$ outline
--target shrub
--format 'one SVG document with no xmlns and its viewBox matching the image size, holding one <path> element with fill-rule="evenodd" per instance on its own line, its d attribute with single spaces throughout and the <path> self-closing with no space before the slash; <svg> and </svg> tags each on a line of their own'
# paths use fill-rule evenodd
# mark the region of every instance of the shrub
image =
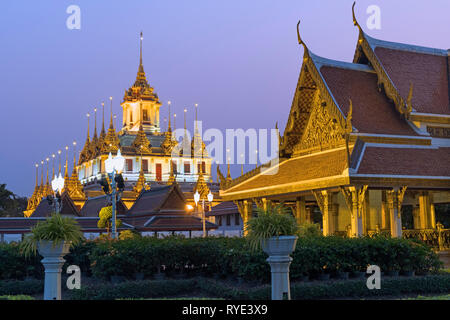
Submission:
<svg viewBox="0 0 450 320">
<path fill-rule="evenodd" d="M 52 241 L 55 246 L 64 241 L 70 242 L 71 246 L 80 242 L 83 238 L 83 234 L 78 224 L 75 219 L 61 216 L 60 214 L 53 214 L 44 221 L 39 222 L 31 229 L 31 233 L 27 235 L 20 245 L 21 249 L 25 256 L 36 255 L 37 246 L 40 241 Z"/>
<path fill-rule="evenodd" d="M 273 237 L 296 235 L 298 230 L 298 227 L 295 218 L 291 215 L 287 213 L 287 208 L 282 204 L 274 206 L 270 205 L 266 209 L 256 208 L 257 217 L 250 219 L 245 227 L 248 231 L 248 238 L 251 248 L 254 250 L 258 249 L 264 240 Z"/>
</svg>

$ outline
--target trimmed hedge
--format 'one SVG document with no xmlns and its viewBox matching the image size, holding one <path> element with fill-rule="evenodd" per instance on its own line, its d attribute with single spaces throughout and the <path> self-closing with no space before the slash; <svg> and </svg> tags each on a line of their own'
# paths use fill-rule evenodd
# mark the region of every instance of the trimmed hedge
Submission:
<svg viewBox="0 0 450 320">
<path fill-rule="evenodd" d="M 133 279 L 136 273 L 142 273 L 149 278 L 160 270 L 170 277 L 181 273 L 187 276 L 207 276 L 240 278 L 245 281 L 268 283 L 270 279 L 270 267 L 266 261 L 267 255 L 261 251 L 251 251 L 246 240 L 242 238 L 210 237 L 189 239 L 176 236 L 162 239 L 146 237 L 116 241 L 105 240 L 85 241 L 71 249 L 70 253 L 65 256 L 66 261 L 63 272 L 68 265 L 74 264 L 80 266 L 83 276 L 94 276 L 100 279 L 107 279 L 115 275 Z M 314 278 L 322 273 L 336 274 L 340 272 L 352 272 L 365 271 L 369 264 L 378 265 L 382 271 L 399 270 L 420 273 L 436 272 L 441 266 L 438 256 L 425 244 L 411 240 L 379 237 L 375 238 L 342 238 L 334 236 L 324 237 L 311 236 L 298 238 L 296 249 L 292 255 L 293 259 L 290 269 L 291 278 L 294 282 L 307 276 Z M 43 279 L 43 268 L 40 255 L 28 260 L 19 253 L 18 244 L 0 244 L 0 279 L 23 279 L 27 276 Z"/>
<path fill-rule="evenodd" d="M 11 281 L 0 281 L 0 296 L 7 295 L 30 295 L 42 293 L 44 289 L 44 281 L 40 280 L 27 280 L 23 281 L 13 280 Z"/>
<path fill-rule="evenodd" d="M 151 281 L 133 281 L 121 283 L 116 285 L 108 283 L 91 286 L 86 286 L 79 289 L 75 289 L 71 291 L 71 300 L 111 300 L 123 298 L 152 298 L 172 296 L 184 293 L 191 293 L 196 287 L 196 281 L 192 279 L 187 280 L 173 280 Z"/>
<path fill-rule="evenodd" d="M 269 285 L 260 286 L 255 288 L 245 289 L 235 287 L 220 281 L 204 278 L 195 278 L 197 279 L 154 281 L 127 282 L 116 285 L 106 284 L 85 287 L 79 290 L 72 290 L 71 300 L 105 300 L 137 298 L 157 298 L 192 294 L 194 292 L 216 298 L 221 298 L 233 300 L 269 300 L 271 296 L 271 289 Z M 381 280 L 381 289 L 368 290 L 365 279 L 341 281 L 295 283 L 291 284 L 291 297 L 295 300 L 303 300 L 345 298 L 364 298 L 388 296 L 398 296 L 409 294 L 450 293 L 450 275 L 431 275 L 430 276 L 389 278 Z"/>
</svg>

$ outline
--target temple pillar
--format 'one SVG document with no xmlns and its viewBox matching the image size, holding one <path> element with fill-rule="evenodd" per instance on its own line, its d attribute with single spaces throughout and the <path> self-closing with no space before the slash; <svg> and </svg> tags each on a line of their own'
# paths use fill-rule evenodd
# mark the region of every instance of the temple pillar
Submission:
<svg viewBox="0 0 450 320">
<path fill-rule="evenodd" d="M 381 215 L 381 229 L 384 230 L 389 230 L 390 228 L 390 220 L 388 207 L 387 203 L 387 199 L 386 190 L 382 190 L 382 196 Z"/>
<path fill-rule="evenodd" d="M 351 213 L 351 220 L 350 231 L 352 237 L 359 237 L 363 235 L 363 209 L 365 200 L 365 196 L 368 186 L 364 185 L 365 186 L 352 186 L 344 188 L 342 186 L 340 189 L 344 197 L 346 203 Z"/>
<path fill-rule="evenodd" d="M 334 212 L 335 207 L 334 205 L 335 195 L 331 192 L 324 190 L 320 191 L 312 191 L 315 197 L 320 209 L 322 213 L 323 225 L 323 235 L 325 236 L 334 234 L 335 230 L 335 226 L 334 219 L 335 221 Z"/>
<path fill-rule="evenodd" d="M 419 212 L 420 228 L 423 229 L 429 229 L 433 228 L 434 225 L 435 228 L 434 204 L 433 206 L 432 202 L 432 198 L 429 192 L 428 191 L 424 191 L 419 194 Z"/>
<path fill-rule="evenodd" d="M 246 236 L 248 233 L 247 227 L 246 227 L 248 222 L 251 217 L 253 207 L 252 202 L 247 200 L 242 200 L 244 201 L 236 201 L 235 203 L 237 206 L 243 222 L 243 236 Z"/>
<path fill-rule="evenodd" d="M 300 225 L 306 222 L 306 217 L 307 213 L 306 212 L 306 204 L 305 197 L 297 197 L 296 201 L 295 212 L 295 217 L 298 225 Z"/>
<path fill-rule="evenodd" d="M 313 223 L 311 211 L 313 209 L 309 206 L 308 206 L 305 208 L 306 222 L 311 223 Z"/>
<path fill-rule="evenodd" d="M 413 206 L 412 212 L 413 218 L 413 229 L 420 229 L 420 208 L 417 206 Z"/>
<path fill-rule="evenodd" d="M 332 208 L 333 227 L 333 232 L 334 234 L 337 230 L 338 232 L 338 225 L 339 208 L 339 204 L 335 203 L 333 203 Z"/>
<path fill-rule="evenodd" d="M 402 236 L 401 208 L 403 200 L 404 195 L 407 187 L 402 187 L 400 188 L 395 188 L 391 190 L 387 191 L 387 195 L 388 207 L 390 214 L 390 221 L 391 237 L 397 237 L 401 238 Z"/>
</svg>

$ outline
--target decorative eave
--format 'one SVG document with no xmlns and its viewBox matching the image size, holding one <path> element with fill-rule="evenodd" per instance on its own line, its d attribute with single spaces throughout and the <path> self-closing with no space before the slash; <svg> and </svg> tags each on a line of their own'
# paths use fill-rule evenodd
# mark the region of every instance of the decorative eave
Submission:
<svg viewBox="0 0 450 320">
<path fill-rule="evenodd" d="M 300 143 L 304 134 L 305 126 L 302 132 L 294 132 L 295 128 L 294 123 L 296 118 L 300 117 L 297 110 L 301 94 L 303 90 L 314 90 L 316 94 L 318 89 L 322 101 L 321 103 L 326 106 L 331 117 L 335 119 L 338 124 L 341 128 L 345 128 L 346 122 L 346 118 L 332 94 L 329 88 L 320 72 L 320 68 L 323 63 L 328 60 L 315 55 L 310 51 L 300 36 L 299 28 L 300 20 L 297 25 L 298 43 L 303 46 L 304 50 L 303 62 L 296 90 L 292 104 L 289 117 L 285 129 L 283 137 L 280 140 L 280 146 L 279 148 L 281 157 L 290 157 L 293 153 L 293 146 L 289 140 L 289 136 L 292 135 L 298 136 L 296 144 Z M 305 87 L 304 82 L 307 76 L 310 76 L 315 85 L 314 87 Z M 311 109 L 306 117 L 306 124 L 309 120 Z"/>
<path fill-rule="evenodd" d="M 355 2 L 354 2 L 352 7 L 353 21 L 354 25 L 359 29 L 358 43 L 356 49 L 353 61 L 354 63 L 358 63 L 362 57 L 363 53 L 377 74 L 378 78 L 378 88 L 380 92 L 383 89 L 388 98 L 393 101 L 394 104 L 397 111 L 407 119 L 409 119 L 410 114 L 413 110 L 412 103 L 413 86 L 411 83 L 409 93 L 406 103 L 401 95 L 375 53 L 375 47 L 371 42 L 372 38 L 365 34 L 357 20 L 354 12 Z"/>
</svg>

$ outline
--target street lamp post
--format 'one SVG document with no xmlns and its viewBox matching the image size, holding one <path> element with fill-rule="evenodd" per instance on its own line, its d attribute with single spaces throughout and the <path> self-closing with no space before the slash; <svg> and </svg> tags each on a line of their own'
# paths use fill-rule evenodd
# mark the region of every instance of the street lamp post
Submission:
<svg viewBox="0 0 450 320">
<path fill-rule="evenodd" d="M 55 207 L 55 211 L 57 214 L 60 213 L 61 201 L 60 191 L 64 188 L 64 179 L 61 174 L 61 171 L 58 176 L 55 175 L 51 183 L 52 189 L 53 190 L 55 195 L 53 197 L 53 203 Z"/>
<path fill-rule="evenodd" d="M 204 204 L 205 200 L 206 199 L 202 198 L 202 215 L 203 233 L 203 237 L 206 237 L 206 221 Z M 200 195 L 198 192 L 198 190 L 197 189 L 194 195 L 194 200 L 198 211 L 198 203 L 200 199 Z M 211 203 L 212 203 L 213 199 L 213 195 L 210 190 L 210 192 L 207 196 L 208 201 Z"/>
<path fill-rule="evenodd" d="M 125 160 L 121 153 L 119 148 L 117 155 L 113 158 L 110 152 L 107 160 L 105 160 L 105 168 L 106 172 L 110 175 L 111 179 L 112 197 L 112 237 L 113 239 L 117 238 L 116 217 L 116 183 L 115 179 L 116 177 L 116 173 L 121 173 L 124 167 Z"/>
</svg>

